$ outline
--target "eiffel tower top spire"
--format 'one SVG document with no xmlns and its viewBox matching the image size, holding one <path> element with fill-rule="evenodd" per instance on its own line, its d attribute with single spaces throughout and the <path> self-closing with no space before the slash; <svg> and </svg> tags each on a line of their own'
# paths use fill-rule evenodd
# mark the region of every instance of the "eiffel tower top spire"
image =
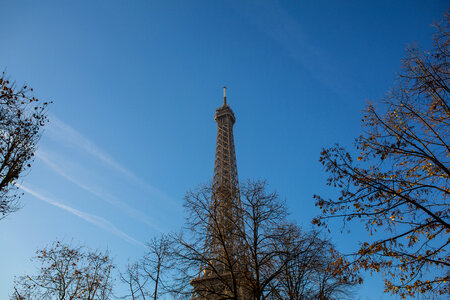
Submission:
<svg viewBox="0 0 450 300">
<path fill-rule="evenodd" d="M 227 105 L 226 98 L 226 88 L 228 87 L 224 86 L 223 89 L 223 106 L 226 106 Z"/>
</svg>

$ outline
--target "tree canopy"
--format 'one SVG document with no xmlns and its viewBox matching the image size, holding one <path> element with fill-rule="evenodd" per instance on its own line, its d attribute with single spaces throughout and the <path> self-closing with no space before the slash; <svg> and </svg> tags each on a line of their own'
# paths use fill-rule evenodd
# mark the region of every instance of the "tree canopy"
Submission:
<svg viewBox="0 0 450 300">
<path fill-rule="evenodd" d="M 450 259 L 447 252 L 449 241 L 447 235 L 450 231 L 449 221 L 450 137 L 449 68 L 450 16 L 446 15 L 442 24 L 437 24 L 433 48 L 429 51 L 422 51 L 415 47 L 409 47 L 396 83 L 379 107 L 369 102 L 363 118 L 364 131 L 354 142 L 359 153 L 356 157 L 339 145 L 323 150 L 320 159 L 329 174 L 327 184 L 340 189 L 340 198 L 328 200 L 316 195 L 316 205 L 321 208 L 322 214 L 313 220 L 314 224 L 327 226 L 326 218 L 340 218 L 346 222 L 356 219 L 364 223 L 367 230 L 376 240 L 368 239 L 362 243 L 351 264 L 345 264 L 354 270 L 361 269 L 384 273 L 386 291 L 404 296 L 420 293 L 445 294 L 449 291 L 449 274 Z"/>
<path fill-rule="evenodd" d="M 51 245 L 37 251 L 35 259 L 40 265 L 37 274 L 21 276 L 15 282 L 15 286 L 12 299 L 16 300 L 37 299 L 58 299 L 62 300 L 69 299 L 103 300 L 110 299 L 112 294 L 112 271 L 114 267 L 108 252 L 93 251 L 82 247 L 75 247 L 71 245 L 57 241 Z"/>
<path fill-rule="evenodd" d="M 0 77 L 0 219 L 15 211 L 19 208 L 18 200 L 21 194 L 17 192 L 16 182 L 19 178 L 31 165 L 38 140 L 43 127 L 47 121 L 47 116 L 46 109 L 49 103 L 43 102 L 31 95 L 33 89 L 25 85 L 21 87 L 17 87 L 15 83 L 8 80 L 4 71 Z"/>
<path fill-rule="evenodd" d="M 187 193 L 185 205 L 187 213 L 185 232 L 176 237 L 172 254 L 177 268 L 177 285 L 173 289 L 176 294 L 187 296 L 202 294 L 205 298 L 230 299 L 242 299 L 242 292 L 252 299 L 343 299 L 350 294 L 353 284 L 360 282 L 358 277 L 336 268 L 332 261 L 342 259 L 331 243 L 317 232 L 302 231 L 298 226 L 289 222 L 287 218 L 287 208 L 276 192 L 268 191 L 266 182 L 262 180 L 250 181 L 240 185 L 240 196 L 237 203 L 238 209 L 234 230 L 228 231 L 218 225 L 223 215 L 219 213 L 214 204 L 213 189 L 209 184 Z M 194 291 L 189 283 L 197 284 Z M 211 249 L 225 249 L 217 252 Z"/>
</svg>

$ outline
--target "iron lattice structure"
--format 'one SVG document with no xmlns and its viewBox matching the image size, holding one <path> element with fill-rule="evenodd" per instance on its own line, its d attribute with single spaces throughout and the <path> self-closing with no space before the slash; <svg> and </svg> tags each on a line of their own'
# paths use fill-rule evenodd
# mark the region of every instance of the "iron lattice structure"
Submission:
<svg viewBox="0 0 450 300">
<path fill-rule="evenodd" d="M 236 120 L 234 114 L 226 102 L 226 98 L 224 96 L 224 105 L 216 110 L 215 119 L 218 125 L 217 134 L 213 181 L 213 197 L 224 202 L 230 202 L 230 205 L 234 203 L 239 197 L 238 183 L 237 166 L 233 133 L 233 126 Z"/>
<path fill-rule="evenodd" d="M 241 254 L 242 246 L 242 241 L 239 236 L 243 229 L 243 225 L 240 216 L 241 207 L 234 140 L 233 127 L 236 120 L 233 112 L 226 101 L 225 88 L 224 89 L 223 105 L 216 110 L 215 117 L 217 124 L 217 136 L 211 199 L 211 207 L 208 236 L 205 245 L 204 256 L 208 258 L 208 263 L 202 266 L 199 277 L 191 282 L 194 288 L 194 295 L 191 299 L 224 299 L 224 295 L 228 294 L 232 279 L 229 274 L 231 269 L 238 282 L 236 287 L 239 295 L 238 299 L 249 299 L 243 283 L 243 272 L 245 268 Z"/>
</svg>

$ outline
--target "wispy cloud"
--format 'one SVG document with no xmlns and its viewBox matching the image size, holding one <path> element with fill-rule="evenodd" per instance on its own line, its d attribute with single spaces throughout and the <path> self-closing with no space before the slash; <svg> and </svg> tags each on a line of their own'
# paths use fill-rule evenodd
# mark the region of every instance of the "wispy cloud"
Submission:
<svg viewBox="0 0 450 300">
<path fill-rule="evenodd" d="M 71 182 L 80 188 L 84 190 L 106 202 L 120 209 L 124 212 L 136 219 L 156 230 L 162 232 L 163 230 L 159 227 L 153 223 L 149 221 L 147 217 L 142 213 L 136 209 L 117 199 L 113 196 L 95 187 L 85 184 L 71 176 L 60 166 L 54 162 L 50 159 L 46 152 L 39 150 L 35 155 L 55 172 L 67 180 Z"/>
<path fill-rule="evenodd" d="M 54 206 L 62 209 L 72 214 L 77 216 L 86 221 L 100 228 L 109 232 L 130 243 L 144 247 L 146 246 L 141 242 L 133 238 L 124 232 L 118 229 L 114 224 L 107 220 L 101 217 L 88 213 L 81 211 L 67 205 L 60 203 L 55 200 L 41 194 L 35 191 L 30 188 L 23 185 L 17 184 L 18 187 L 24 191 L 45 202 Z"/>
<path fill-rule="evenodd" d="M 113 158 L 98 147 L 92 142 L 76 130 L 56 117 L 57 116 L 51 115 L 51 125 L 48 129 L 59 136 L 57 137 L 64 139 L 81 148 L 99 160 L 124 174 L 125 175 L 131 178 L 135 178 L 136 177 L 133 173 L 122 166 L 117 162 Z"/>
<path fill-rule="evenodd" d="M 114 169 L 141 186 L 145 188 L 155 196 L 172 202 L 176 202 L 163 192 L 154 186 L 148 183 L 136 175 L 131 171 L 119 163 L 112 157 L 79 132 L 55 116 L 51 114 L 51 123 L 48 129 L 57 139 L 65 141 L 90 154 L 92 156 L 103 163 Z"/>
</svg>

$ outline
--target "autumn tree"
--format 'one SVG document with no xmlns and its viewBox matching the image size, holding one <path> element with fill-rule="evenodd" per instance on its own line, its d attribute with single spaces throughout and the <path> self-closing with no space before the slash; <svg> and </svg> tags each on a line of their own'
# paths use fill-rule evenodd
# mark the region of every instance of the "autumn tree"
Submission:
<svg viewBox="0 0 450 300">
<path fill-rule="evenodd" d="M 424 52 L 414 47 L 409 47 L 397 83 L 377 109 L 373 103 L 368 105 L 363 118 L 364 131 L 356 140 L 357 158 L 338 145 L 323 150 L 320 160 L 329 174 L 328 185 L 340 188 L 340 198 L 326 200 L 316 195 L 316 205 L 321 208 L 323 214 L 312 221 L 319 225 L 326 225 L 326 218 L 340 218 L 346 222 L 357 220 L 363 223 L 373 239 L 364 241 L 355 255 L 351 268 L 382 272 L 385 276 L 386 291 L 406 297 L 420 293 L 445 294 L 449 292 L 449 273 L 450 259 L 448 254 L 449 234 L 450 156 L 449 49 L 450 35 L 449 26 L 450 16 L 446 15 L 444 22 L 436 27 L 433 49 Z"/>
<path fill-rule="evenodd" d="M 30 166 L 42 128 L 45 124 L 47 120 L 46 110 L 48 103 L 40 101 L 32 95 L 33 89 L 25 85 L 21 87 L 17 87 L 15 83 L 8 80 L 4 72 L 0 77 L 0 219 L 15 211 L 19 208 L 18 200 L 20 195 L 15 184 L 19 178 Z"/>
<path fill-rule="evenodd" d="M 37 251 L 35 259 L 39 264 L 37 274 L 21 276 L 15 280 L 12 299 L 54 299 L 65 300 L 72 299 L 95 300 L 102 300 L 111 299 L 113 286 L 112 271 L 114 267 L 108 252 L 93 251 L 82 247 L 75 247 L 58 241 L 47 247 Z"/>
</svg>

